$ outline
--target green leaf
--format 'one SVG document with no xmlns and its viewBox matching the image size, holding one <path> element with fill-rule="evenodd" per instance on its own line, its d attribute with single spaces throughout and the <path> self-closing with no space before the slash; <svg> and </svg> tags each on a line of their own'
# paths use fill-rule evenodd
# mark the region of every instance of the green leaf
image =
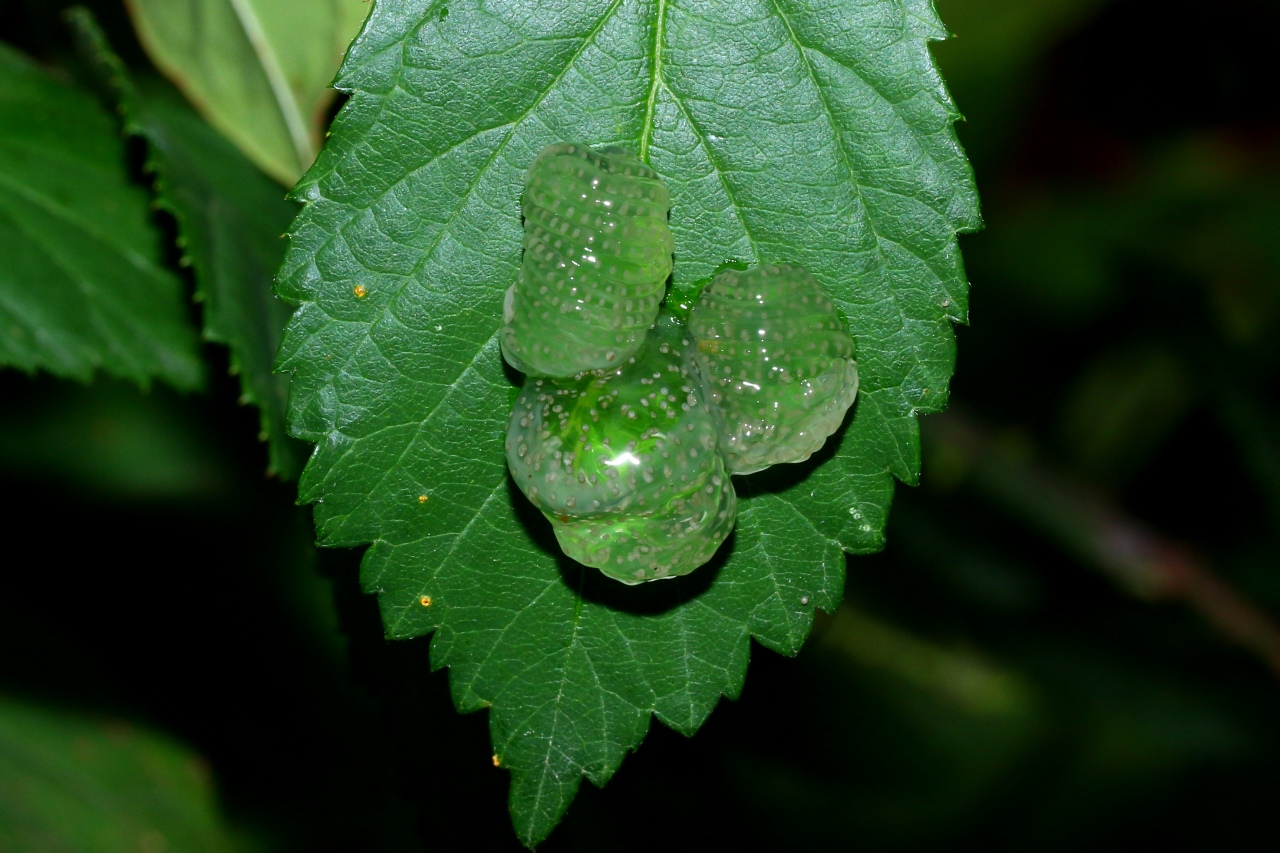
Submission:
<svg viewBox="0 0 1280 853">
<path fill-rule="evenodd" d="M 202 302 L 205 338 L 229 346 L 231 370 L 240 376 L 243 402 L 259 406 L 263 438 L 269 442 L 269 472 L 288 478 L 296 477 L 305 458 L 303 446 L 287 435 L 285 425 L 288 379 L 271 371 L 290 310 L 272 294 L 272 281 L 286 248 L 282 235 L 298 208 L 285 198 L 280 186 L 257 169 L 230 143 L 203 121 L 167 86 L 152 85 L 136 88 L 89 14 L 81 8 L 70 15 L 85 52 L 114 91 L 129 133 L 144 138 L 148 146 L 147 169 L 154 174 L 155 203 L 175 216 L 185 259 L 195 272 L 197 301 Z"/>
<path fill-rule="evenodd" d="M 233 850 L 233 844 L 218 815 L 206 767 L 200 759 L 184 747 L 158 735 L 121 722 L 77 716 L 0 697 L 0 850 L 78 851 L 88 853 L 141 850 L 176 850 L 206 853 Z"/>
<path fill-rule="evenodd" d="M 123 143 L 111 118 L 91 95 L 56 80 L 20 55 L 0 45 L 0 259 L 0 364 L 87 380 L 97 368 L 144 385 L 155 377 L 185 389 L 201 384 L 201 368 L 197 358 L 197 338 L 188 320 L 184 283 L 163 266 L 163 242 L 153 223 L 146 191 L 128 181 Z"/>
<path fill-rule="evenodd" d="M 433 632 L 432 664 L 447 667 L 459 709 L 488 708 L 496 759 L 512 772 L 511 807 L 517 832 L 528 845 L 546 837 L 568 805 L 583 775 L 602 785 L 643 738 L 651 715 L 686 735 L 699 728 L 721 695 L 736 696 L 743 682 L 752 637 L 782 653 L 795 654 L 810 629 L 814 607 L 830 611 L 841 598 L 845 551 L 864 553 L 879 549 L 894 476 L 914 482 L 919 470 L 917 413 L 942 407 L 955 356 L 951 321 L 965 317 L 966 284 L 954 232 L 979 225 L 972 175 L 953 135 L 954 110 L 930 59 L 926 41 L 945 35 L 928 2 L 796 0 L 481 4 L 379 3 L 349 55 L 338 85 L 352 93 L 319 160 L 295 191 L 308 202 L 295 225 L 277 289 L 300 305 L 281 348 L 281 367 L 294 372 L 291 429 L 320 446 L 301 479 L 301 499 L 315 502 L 319 538 L 325 546 L 372 544 L 363 563 L 364 586 L 379 595 L 388 636 L 409 637 Z M 503 369 L 497 341 L 504 291 L 517 274 L 521 241 L 519 198 L 525 169 L 542 146 L 560 140 L 629 146 L 656 168 L 671 189 L 675 258 L 672 299 L 684 299 L 725 260 L 801 263 L 824 283 L 851 322 L 863 386 L 852 420 L 812 461 L 735 480 L 742 500 L 736 533 L 713 563 L 684 578 L 627 589 L 560 556 L 543 518 L 509 485 L 503 453 L 505 422 L 516 391 Z"/>
<path fill-rule="evenodd" d="M 311 164 L 319 147 L 325 117 L 333 92 L 328 87 L 348 45 L 356 33 L 369 7 L 360 0 L 131 0 L 127 3 L 139 38 L 156 66 L 181 88 L 211 124 L 233 141 L 255 164 L 280 181 L 290 184 Z"/>
</svg>

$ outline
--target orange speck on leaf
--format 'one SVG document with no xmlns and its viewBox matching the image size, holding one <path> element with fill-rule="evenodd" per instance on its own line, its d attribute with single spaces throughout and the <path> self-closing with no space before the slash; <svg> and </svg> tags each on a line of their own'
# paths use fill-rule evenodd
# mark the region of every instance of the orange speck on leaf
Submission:
<svg viewBox="0 0 1280 853">
<path fill-rule="evenodd" d="M 359 284 L 354 287 L 353 292 L 357 298 L 364 298 L 368 292 L 366 286 Z"/>
<path fill-rule="evenodd" d="M 429 500 L 429 496 L 423 495 L 418 496 L 418 502 L 421 504 L 425 504 Z"/>
<path fill-rule="evenodd" d="M 420 605 L 424 607 L 430 607 L 432 604 L 432 598 L 428 595 L 422 595 L 419 600 Z"/>
<path fill-rule="evenodd" d="M 494 767 L 501 767 L 501 762 L 500 757 L 495 753 L 492 757 L 492 762 Z"/>
</svg>

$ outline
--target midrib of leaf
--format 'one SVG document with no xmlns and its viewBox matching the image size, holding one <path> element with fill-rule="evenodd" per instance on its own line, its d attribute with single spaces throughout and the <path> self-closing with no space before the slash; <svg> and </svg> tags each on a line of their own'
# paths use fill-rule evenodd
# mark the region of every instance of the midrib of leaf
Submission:
<svg viewBox="0 0 1280 853">
<path fill-rule="evenodd" d="M 653 77 L 646 105 L 646 110 L 642 128 L 639 157 L 642 161 L 647 163 L 649 144 L 652 133 L 653 121 L 657 98 L 660 89 L 665 87 L 662 80 L 662 67 L 667 0 L 658 0 L 654 40 L 654 47 L 652 53 Z"/>
<path fill-rule="evenodd" d="M 270 45 L 260 21 L 248 0 L 228 0 L 264 71 L 293 143 L 299 166 L 304 169 L 311 163 L 315 155 L 304 118 L 275 52 Z"/>
</svg>

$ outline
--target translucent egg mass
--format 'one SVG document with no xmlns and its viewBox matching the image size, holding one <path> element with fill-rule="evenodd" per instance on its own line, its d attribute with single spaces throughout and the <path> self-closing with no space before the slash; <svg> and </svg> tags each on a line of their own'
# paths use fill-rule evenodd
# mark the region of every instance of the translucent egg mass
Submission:
<svg viewBox="0 0 1280 853">
<path fill-rule="evenodd" d="M 853 340 L 845 323 L 819 281 L 801 267 L 789 265 L 765 265 L 746 271 L 724 270 L 702 291 L 691 311 L 688 330 L 696 341 L 696 358 L 710 385 L 713 401 L 723 412 L 725 427 L 722 446 L 731 474 L 750 474 L 774 464 L 804 461 L 839 427 L 857 394 L 858 382 Z"/>
<path fill-rule="evenodd" d="M 565 378 L 584 371 L 619 366 L 638 351 L 656 317 L 672 267 L 673 240 L 668 222 L 670 203 L 666 187 L 651 168 L 623 149 L 607 148 L 597 151 L 582 145 L 560 143 L 544 148 L 530 167 L 522 197 L 524 252 L 519 278 L 506 294 L 501 344 L 507 361 L 525 373 Z"/>
<path fill-rule="evenodd" d="M 686 574 L 707 562 L 734 527 L 737 499 L 719 447 L 720 424 L 691 355 L 685 331 L 671 317 L 662 317 L 638 354 L 616 370 L 589 372 L 573 379 L 529 378 L 518 397 L 508 426 L 506 453 L 511 474 L 525 495 L 551 520 L 558 542 L 568 556 L 627 584 Z"/>
<path fill-rule="evenodd" d="M 858 378 L 849 328 L 819 281 L 798 265 L 771 265 L 721 272 L 700 293 L 685 325 L 660 309 L 672 263 L 673 240 L 667 221 L 670 204 L 666 189 L 654 171 L 625 150 L 559 143 L 542 150 L 530 168 L 522 200 L 525 227 L 524 254 L 519 278 L 506 295 L 500 343 L 508 363 L 528 374 L 511 413 L 505 444 L 508 467 L 518 487 L 549 520 L 564 554 L 628 585 L 687 574 L 709 561 L 734 528 L 737 502 L 731 475 L 753 473 L 774 464 L 806 460 L 838 429 L 857 394 Z"/>
</svg>

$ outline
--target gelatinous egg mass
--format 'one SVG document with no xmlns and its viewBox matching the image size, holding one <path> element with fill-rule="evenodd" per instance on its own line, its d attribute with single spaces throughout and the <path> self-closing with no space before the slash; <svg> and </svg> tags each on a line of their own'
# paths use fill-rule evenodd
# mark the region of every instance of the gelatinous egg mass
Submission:
<svg viewBox="0 0 1280 853">
<path fill-rule="evenodd" d="M 518 488 L 547 516 L 566 555 L 629 585 L 689 573 L 709 560 L 733 529 L 738 505 L 730 474 L 748 474 L 778 463 L 806 460 L 838 428 L 858 391 L 853 340 L 842 317 L 818 280 L 797 265 L 724 269 L 698 296 L 685 327 L 660 308 L 673 263 L 668 192 L 656 172 L 624 149 L 557 143 L 540 152 L 529 169 L 523 194 L 524 250 L 519 277 L 506 294 L 500 341 L 506 361 L 528 375 L 512 412 L 506 439 L 507 462 Z"/>
<path fill-rule="evenodd" d="M 524 224 L 524 252 L 518 280 L 506 294 L 501 342 L 506 361 L 521 371 L 536 375 L 566 378 L 585 371 L 620 366 L 638 351 L 656 317 L 672 267 L 673 240 L 668 222 L 669 194 L 655 171 L 622 148 L 605 148 L 597 151 L 581 144 L 557 143 L 542 150 L 529 168 L 522 197 Z"/>
<path fill-rule="evenodd" d="M 718 446 L 721 427 L 691 353 L 686 331 L 664 314 L 639 352 L 619 367 L 566 379 L 529 377 L 517 399 L 507 428 L 506 455 L 512 475 L 521 490 L 551 521 L 561 547 L 568 556 L 627 584 L 686 574 L 708 561 L 733 528 L 736 515 L 736 496 Z"/>
<path fill-rule="evenodd" d="M 696 341 L 695 357 L 709 384 L 713 401 L 723 413 L 725 425 L 721 445 L 731 474 L 750 474 L 777 463 L 805 461 L 838 428 L 857 393 L 858 382 L 853 338 L 820 282 L 802 268 L 788 265 L 765 265 L 746 271 L 724 270 L 701 292 L 690 313 L 688 331 Z"/>
</svg>

